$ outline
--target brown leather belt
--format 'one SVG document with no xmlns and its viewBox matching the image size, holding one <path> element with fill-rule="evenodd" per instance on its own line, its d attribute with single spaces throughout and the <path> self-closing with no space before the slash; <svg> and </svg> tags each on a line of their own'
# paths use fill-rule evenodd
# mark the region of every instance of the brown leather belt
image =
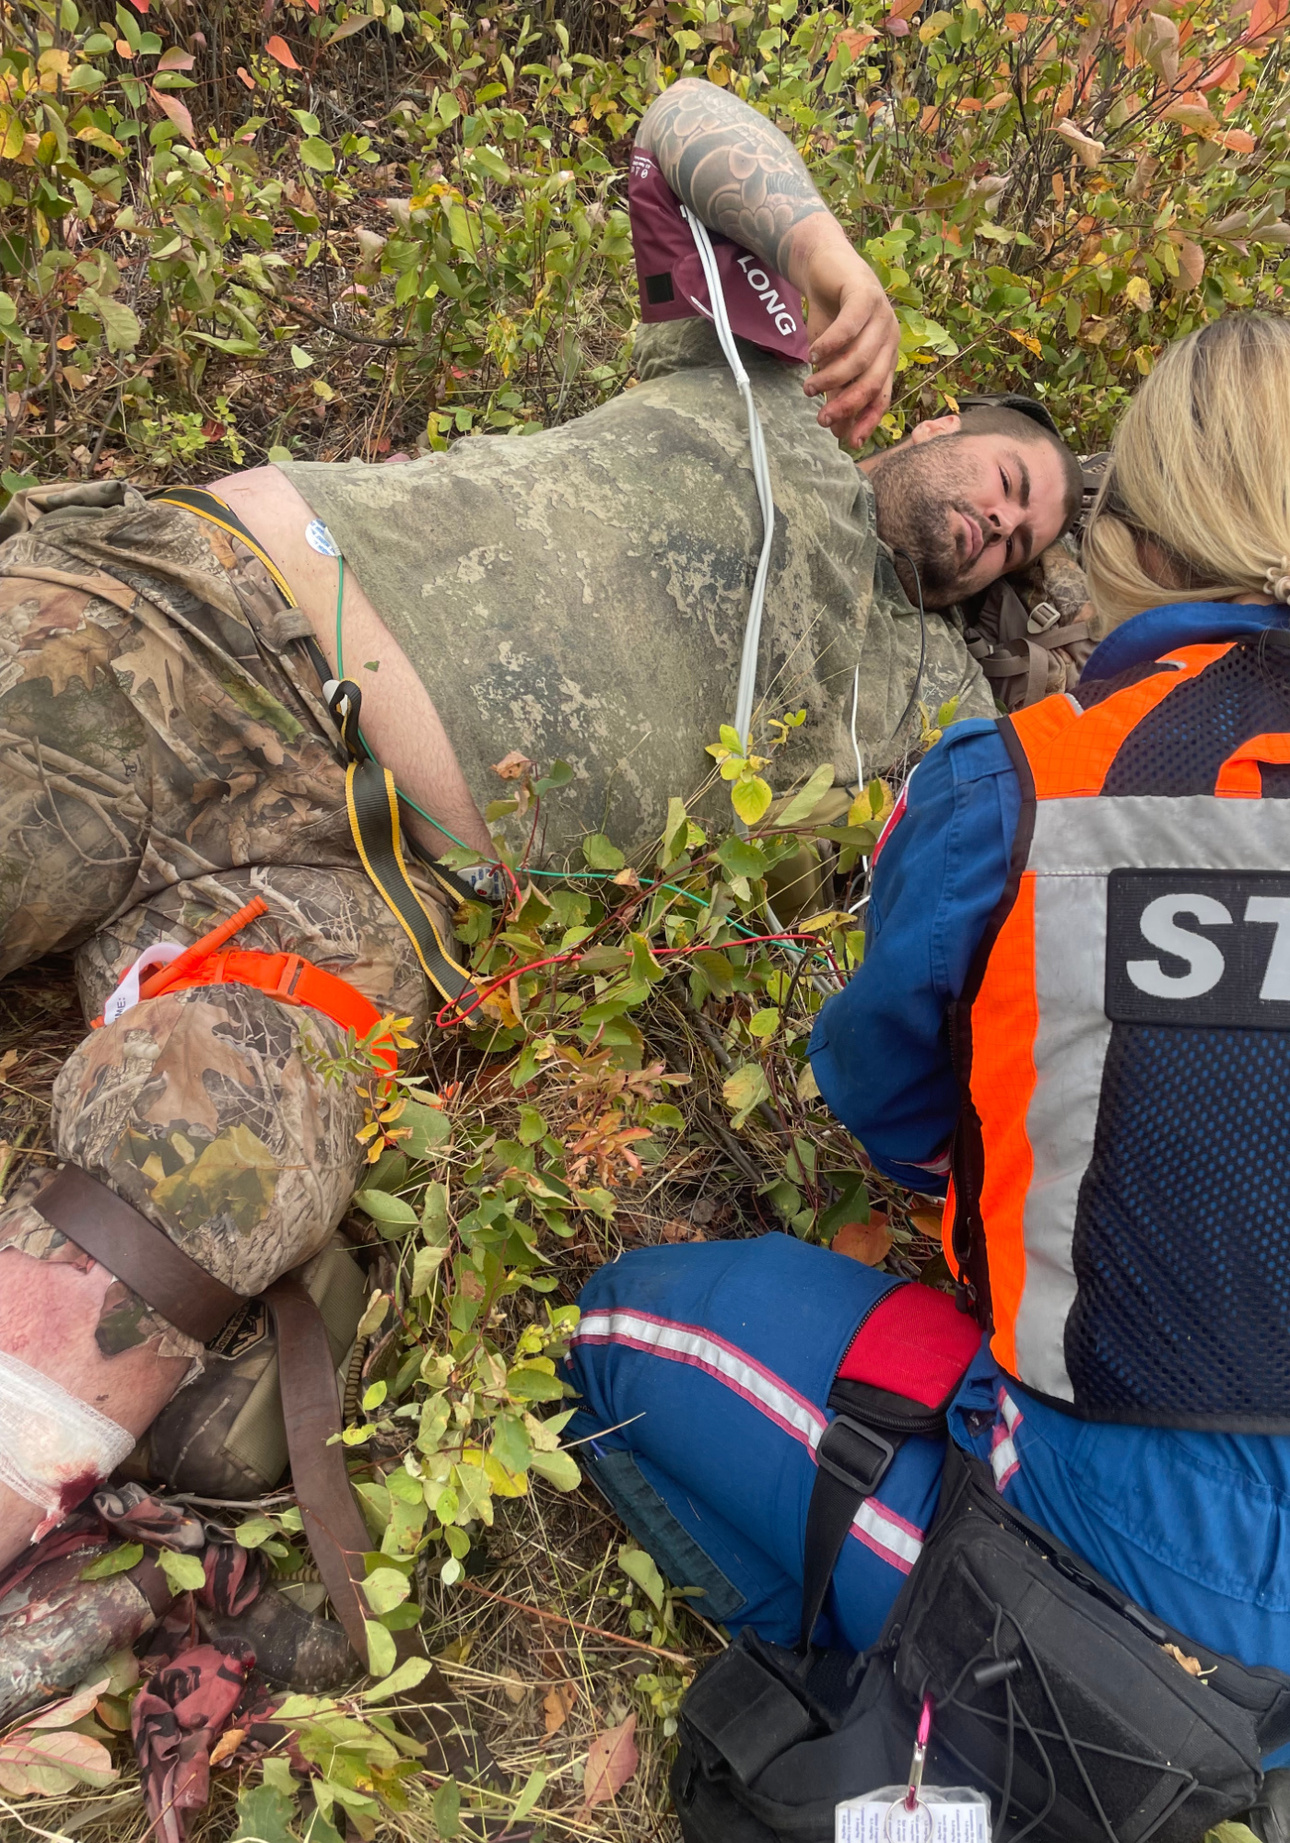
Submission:
<svg viewBox="0 0 1290 1843">
<path fill-rule="evenodd" d="M 264 1294 L 277 1330 L 280 1385 L 292 1476 L 306 1536 L 330 1600 L 359 1658 L 367 1664 L 366 1605 L 356 1583 L 365 1578 L 364 1556 L 373 1546 L 352 1491 L 340 1437 L 342 1426 L 339 1396 L 326 1328 L 318 1308 L 300 1281 L 289 1275 L 275 1282 Z"/>
<path fill-rule="evenodd" d="M 278 1332 L 279 1375 L 292 1479 L 310 1546 L 329 1597 L 359 1659 L 367 1667 L 366 1603 L 358 1585 L 365 1576 L 364 1556 L 373 1545 L 352 1492 L 340 1436 L 342 1421 L 335 1371 L 323 1318 L 302 1283 L 288 1274 L 264 1293 Z M 41 1215 L 175 1326 L 206 1343 L 246 1300 L 209 1275 L 129 1203 L 78 1167 L 65 1164 L 33 1201 Z M 434 1670 L 425 1687 L 439 1698 L 450 1694 L 441 1674 Z M 395 1639 L 400 1656 L 416 1648 L 416 1633 L 407 1630 Z"/>
<path fill-rule="evenodd" d="M 120 1196 L 76 1166 L 64 1165 L 35 1201 L 40 1214 L 55 1228 L 104 1267 L 179 1330 L 205 1344 L 245 1302 L 245 1298 L 224 1285 L 185 1254 L 169 1237 Z"/>
</svg>

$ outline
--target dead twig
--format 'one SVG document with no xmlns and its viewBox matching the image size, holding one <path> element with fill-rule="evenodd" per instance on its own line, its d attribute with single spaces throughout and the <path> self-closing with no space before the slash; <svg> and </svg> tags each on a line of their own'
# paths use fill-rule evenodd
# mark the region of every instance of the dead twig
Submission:
<svg viewBox="0 0 1290 1843">
<path fill-rule="evenodd" d="M 573 1619 L 566 1615 L 550 1612 L 501 1594 L 464 1578 L 456 1584 L 493 1601 L 507 1606 L 543 1621 L 568 1627 L 589 1635 L 603 1638 L 620 1645 L 661 1657 L 684 1667 L 692 1667 L 694 1659 L 686 1655 Z"/>
</svg>

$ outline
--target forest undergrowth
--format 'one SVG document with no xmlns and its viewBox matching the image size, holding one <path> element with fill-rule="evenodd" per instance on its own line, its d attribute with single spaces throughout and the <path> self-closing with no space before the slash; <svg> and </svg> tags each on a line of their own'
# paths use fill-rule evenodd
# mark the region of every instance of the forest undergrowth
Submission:
<svg viewBox="0 0 1290 1843">
<path fill-rule="evenodd" d="M 1290 269 L 1286 0 L 1102 0 L 1008 11 L 1003 0 L 727 4 L 727 0 L 511 0 L 464 9 L 371 0 L 0 0 L 0 496 L 60 478 L 197 483 L 271 458 L 382 460 L 563 422 L 629 385 L 636 302 L 624 197 L 634 125 L 653 94 L 682 73 L 734 88 L 792 134 L 826 197 L 888 286 L 901 323 L 900 373 L 882 441 L 970 390 L 1020 388 L 1043 398 L 1077 447 L 1097 449 L 1164 344 L 1229 306 L 1278 306 Z M 370 1094 L 367 1174 L 349 1221 L 374 1285 L 347 1438 L 370 1529 L 371 1658 L 385 1699 L 294 1703 L 292 1750 L 223 1757 L 192 1842 L 492 1837 L 674 1838 L 664 1787 L 678 1699 L 698 1663 L 721 1644 L 580 1480 L 559 1370 L 584 1278 L 623 1248 L 781 1230 L 904 1274 L 944 1280 L 935 1205 L 887 1187 L 819 1101 L 805 1056 L 813 1016 L 861 956 L 865 863 L 900 776 L 859 789 L 842 825 L 818 822 L 829 768 L 771 807 L 775 722 L 761 736 L 712 738 L 733 800 L 728 829 L 694 820 L 695 789 L 677 789 L 648 860 L 628 861 L 610 836 L 587 837 L 578 873 L 546 880 L 517 852 L 505 912 L 467 904 L 457 925 L 488 998 L 431 1033 L 397 1095 Z M 2 1834 L 138 1843 L 148 1834 L 123 1730 L 131 1669 L 122 1659 L 110 1685 L 66 1730 L 90 1743 L 33 1793 L 0 1768 Z M 49 959 L 0 986 L 0 1190 L 49 1158 L 49 1085 L 82 1027 L 67 964 Z M 482 1773 L 435 1772 L 388 1714 L 416 1685 L 393 1670 L 393 1631 L 417 1618 L 491 1760 Z M 527 763 L 503 755 L 492 818 L 537 819 L 568 776 L 559 763 Z M 308 1566 L 296 1515 L 272 1500 L 229 1519 L 284 1578 Z M 766 905 L 814 853 L 830 874 L 781 929 Z M 920 747 L 954 716 L 925 710 Z M 364 1080 L 359 1055 L 336 1078 Z"/>
</svg>

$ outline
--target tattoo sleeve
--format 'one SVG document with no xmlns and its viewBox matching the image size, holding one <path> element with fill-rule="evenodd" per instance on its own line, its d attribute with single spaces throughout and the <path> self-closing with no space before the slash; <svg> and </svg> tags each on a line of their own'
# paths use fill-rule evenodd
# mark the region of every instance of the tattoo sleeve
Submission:
<svg viewBox="0 0 1290 1843">
<path fill-rule="evenodd" d="M 745 247 L 786 275 L 792 236 L 805 219 L 828 211 L 801 159 L 785 136 L 751 107 L 719 87 L 703 80 L 681 80 L 656 99 L 642 119 L 637 144 L 654 156 L 670 189 L 707 225 Z"/>
</svg>

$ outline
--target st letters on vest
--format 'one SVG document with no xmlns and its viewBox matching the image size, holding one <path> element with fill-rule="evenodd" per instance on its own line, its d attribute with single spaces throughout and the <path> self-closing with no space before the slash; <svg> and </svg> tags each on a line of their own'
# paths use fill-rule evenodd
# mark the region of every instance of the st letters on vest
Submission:
<svg viewBox="0 0 1290 1843">
<path fill-rule="evenodd" d="M 1290 874 L 1177 870 L 1145 871 L 1113 870 L 1108 879 L 1105 1013 L 1115 1023 L 1290 1030 Z"/>
</svg>

